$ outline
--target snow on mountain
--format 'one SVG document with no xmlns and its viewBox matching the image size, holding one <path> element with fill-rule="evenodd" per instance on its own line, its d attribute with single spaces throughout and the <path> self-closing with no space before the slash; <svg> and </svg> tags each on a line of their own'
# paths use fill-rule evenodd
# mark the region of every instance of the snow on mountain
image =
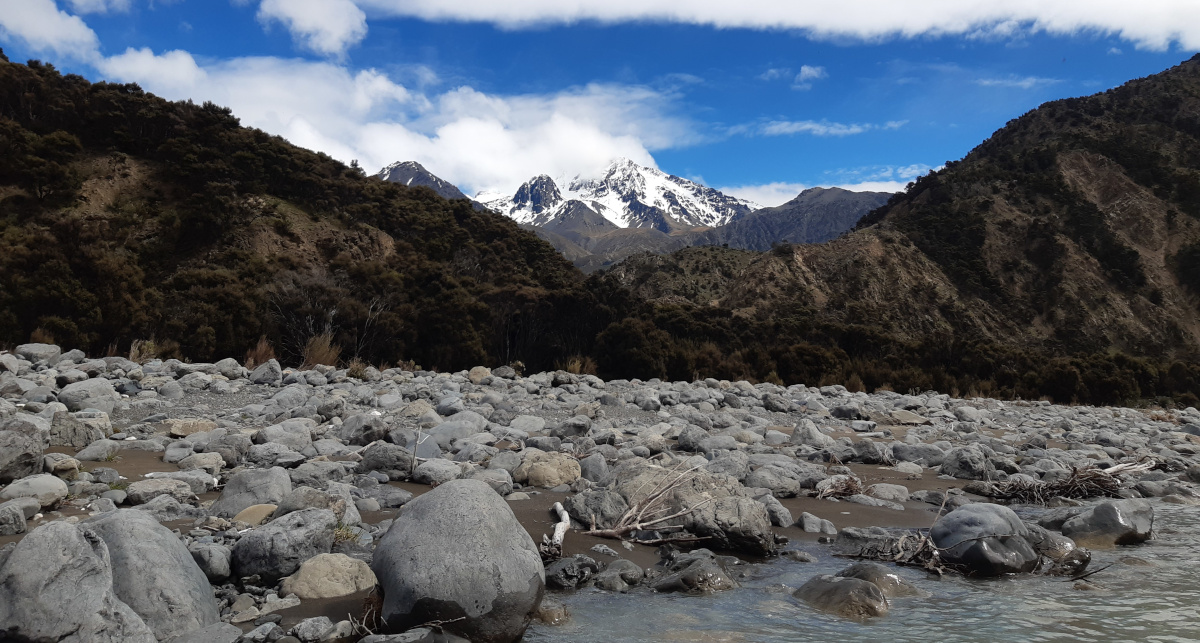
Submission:
<svg viewBox="0 0 1200 643">
<path fill-rule="evenodd" d="M 762 206 L 746 200 L 735 198 L 688 180 L 637 164 L 625 158 L 614 160 L 598 177 L 581 176 L 552 178 L 546 175 L 537 176 L 524 184 L 511 196 L 480 192 L 474 199 L 521 223 L 544 226 L 571 208 L 571 202 L 580 202 L 619 227 L 655 228 L 667 232 L 683 227 L 715 227 L 738 220 Z"/>
<path fill-rule="evenodd" d="M 452 184 L 432 174 L 419 163 L 412 161 L 395 162 L 382 169 L 377 175 L 380 179 L 408 186 L 424 186 L 432 189 L 441 196 L 448 199 L 463 199 L 468 197 Z"/>
</svg>

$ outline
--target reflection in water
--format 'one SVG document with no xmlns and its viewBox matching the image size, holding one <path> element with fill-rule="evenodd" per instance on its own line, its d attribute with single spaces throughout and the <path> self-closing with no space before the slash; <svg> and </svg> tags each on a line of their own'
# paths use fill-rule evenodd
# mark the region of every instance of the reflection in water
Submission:
<svg viewBox="0 0 1200 643">
<path fill-rule="evenodd" d="M 1097 589 L 1083 592 L 1061 578 L 1034 577 L 975 580 L 953 577 L 942 580 L 902 567 L 898 573 L 933 594 L 928 598 L 894 598 L 888 617 L 860 623 L 820 613 L 791 598 L 789 591 L 816 574 L 837 572 L 851 561 L 833 557 L 820 545 L 802 545 L 820 558 L 817 563 L 798 563 L 782 558 L 767 564 L 749 567 L 752 577 L 742 580 L 742 588 L 713 596 L 693 597 L 647 593 L 614 595 L 594 590 L 555 596 L 567 604 L 573 619 L 562 628 L 534 624 L 524 639 L 529 642 L 563 641 L 609 643 L 656 641 L 694 641 L 772 643 L 817 640 L 856 642 L 1101 641 L 1200 641 L 1200 590 L 1195 570 L 1200 569 L 1200 508 L 1155 503 L 1155 537 L 1149 544 L 1094 552 L 1091 570 L 1114 564 L 1088 579 Z"/>
</svg>

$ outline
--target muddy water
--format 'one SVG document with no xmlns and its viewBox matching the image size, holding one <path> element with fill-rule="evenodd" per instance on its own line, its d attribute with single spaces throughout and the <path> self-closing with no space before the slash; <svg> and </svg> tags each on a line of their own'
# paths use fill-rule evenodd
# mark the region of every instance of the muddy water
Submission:
<svg viewBox="0 0 1200 643">
<path fill-rule="evenodd" d="M 816 574 L 837 572 L 851 561 L 831 556 L 825 547 L 812 542 L 791 545 L 817 555 L 816 563 L 800 563 L 782 559 L 741 569 L 749 572 L 740 589 L 704 598 L 642 592 L 621 596 L 590 590 L 558 595 L 573 615 L 570 624 L 558 627 L 535 624 L 525 638 L 530 642 L 563 641 L 609 643 L 653 641 L 693 641 L 779 643 L 810 640 L 859 642 L 944 641 L 1200 641 L 1200 586 L 1195 577 L 1200 565 L 1200 508 L 1155 503 L 1157 532 L 1151 543 L 1095 552 L 1091 569 L 1113 565 L 1089 578 L 1096 590 L 1082 591 L 1062 579 L 1041 577 L 976 580 L 952 577 L 941 580 L 914 570 L 900 568 L 897 572 L 932 594 L 927 598 L 893 598 L 890 615 L 863 623 L 822 614 L 793 599 L 789 592 Z"/>
</svg>

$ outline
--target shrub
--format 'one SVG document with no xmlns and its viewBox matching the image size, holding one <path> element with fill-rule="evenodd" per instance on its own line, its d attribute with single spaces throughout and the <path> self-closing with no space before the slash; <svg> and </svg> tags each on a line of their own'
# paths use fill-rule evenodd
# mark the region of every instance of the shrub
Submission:
<svg viewBox="0 0 1200 643">
<path fill-rule="evenodd" d="M 309 369 L 317 365 L 336 366 L 340 357 L 341 347 L 333 343 L 333 337 L 331 333 L 321 333 L 310 338 L 304 348 L 302 358 L 302 369 Z"/>
<path fill-rule="evenodd" d="M 245 359 L 245 367 L 249 369 L 253 369 L 257 366 L 276 358 L 272 345 L 265 335 L 262 335 L 255 346 L 247 351 Z"/>
<path fill-rule="evenodd" d="M 56 344 L 54 335 L 42 327 L 37 327 L 30 335 L 30 343 Z"/>
</svg>

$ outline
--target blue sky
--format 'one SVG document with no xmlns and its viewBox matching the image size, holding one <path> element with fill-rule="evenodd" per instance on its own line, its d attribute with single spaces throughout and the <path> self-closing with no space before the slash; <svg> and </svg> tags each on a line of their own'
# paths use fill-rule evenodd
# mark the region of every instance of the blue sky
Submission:
<svg viewBox="0 0 1200 643">
<path fill-rule="evenodd" d="M 1200 3 L 1169 0 L 1124 1 L 846 0 L 839 2 L 604 0 L 0 0 L 0 43 L 13 60 L 38 58 L 89 78 L 134 82 L 169 99 L 209 100 L 232 107 L 243 122 L 347 161 L 357 159 L 371 172 L 392 161 L 413 159 L 467 191 L 511 191 L 538 172 L 554 175 L 594 172 L 615 156 L 624 156 L 772 206 L 815 184 L 893 190 L 932 167 L 962 156 L 1004 123 L 1050 99 L 1094 93 L 1175 65 L 1200 48 Z"/>
</svg>

